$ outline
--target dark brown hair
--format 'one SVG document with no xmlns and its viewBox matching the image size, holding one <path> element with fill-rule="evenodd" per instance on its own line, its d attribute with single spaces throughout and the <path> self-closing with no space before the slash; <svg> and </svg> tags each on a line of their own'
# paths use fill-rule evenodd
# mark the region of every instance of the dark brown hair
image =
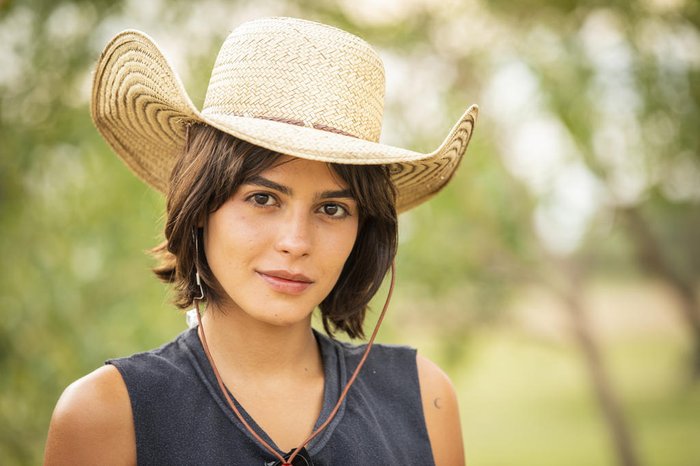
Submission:
<svg viewBox="0 0 700 466">
<path fill-rule="evenodd" d="M 210 215 L 235 193 L 238 187 L 275 164 L 282 155 L 229 135 L 207 125 L 197 124 L 189 128 L 186 148 L 172 170 L 167 198 L 167 217 L 164 231 L 166 240 L 152 251 L 161 261 L 154 271 L 161 280 L 174 285 L 176 306 L 183 309 L 190 307 L 200 292 L 195 280 L 195 271 L 199 270 L 205 297 L 209 302 L 218 303 L 223 299 L 224 293 L 208 265 L 203 249 L 202 227 Z M 351 165 L 329 164 L 334 172 L 347 184 L 358 206 L 359 222 L 357 238 L 336 284 L 327 297 L 319 305 L 325 330 L 331 337 L 336 330 L 345 331 L 351 338 L 364 337 L 363 324 L 368 304 L 378 289 L 396 254 L 397 242 L 397 216 L 395 208 L 396 193 L 385 165 Z"/>
</svg>

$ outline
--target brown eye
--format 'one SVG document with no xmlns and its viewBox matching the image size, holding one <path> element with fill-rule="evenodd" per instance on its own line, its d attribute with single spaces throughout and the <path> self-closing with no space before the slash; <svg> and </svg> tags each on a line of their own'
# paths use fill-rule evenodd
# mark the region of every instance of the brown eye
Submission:
<svg viewBox="0 0 700 466">
<path fill-rule="evenodd" d="M 346 208 L 341 205 L 333 203 L 328 203 L 330 204 L 325 204 L 321 207 L 321 211 L 326 215 L 330 217 L 337 218 L 342 218 L 348 216 L 349 214 Z"/>
<path fill-rule="evenodd" d="M 254 207 L 258 207 L 263 208 L 272 207 L 278 205 L 278 201 L 273 194 L 262 192 L 254 193 L 248 195 L 245 199 L 245 201 L 250 204 Z"/>
<path fill-rule="evenodd" d="M 270 199 L 271 201 L 271 196 L 268 194 L 261 193 L 257 193 L 252 196 L 252 200 L 253 200 L 255 204 L 262 205 L 269 205 Z"/>
</svg>

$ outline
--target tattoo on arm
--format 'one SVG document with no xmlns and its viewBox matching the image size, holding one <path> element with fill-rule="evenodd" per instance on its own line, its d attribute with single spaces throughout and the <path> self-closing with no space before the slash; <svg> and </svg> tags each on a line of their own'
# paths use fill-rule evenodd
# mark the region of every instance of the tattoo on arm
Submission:
<svg viewBox="0 0 700 466">
<path fill-rule="evenodd" d="M 440 397 L 438 397 L 433 400 L 433 405 L 436 407 L 434 408 L 441 409 L 442 407 L 442 401 Z"/>
</svg>

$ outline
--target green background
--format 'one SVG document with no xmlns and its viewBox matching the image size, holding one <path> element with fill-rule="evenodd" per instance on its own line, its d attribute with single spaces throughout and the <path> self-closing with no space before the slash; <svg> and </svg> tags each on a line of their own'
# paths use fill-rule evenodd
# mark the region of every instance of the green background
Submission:
<svg viewBox="0 0 700 466">
<path fill-rule="evenodd" d="M 88 116 L 92 70 L 102 48 L 113 34 L 127 28 L 142 29 L 163 46 L 197 105 L 201 104 L 217 49 L 229 31 L 245 20 L 268 15 L 296 16 L 332 24 L 362 36 L 377 48 L 387 67 L 387 97 L 382 142 L 431 152 L 470 103 L 479 103 L 482 112 L 467 156 L 450 186 L 429 203 L 402 216 L 397 291 L 379 340 L 412 345 L 439 363 L 452 378 L 459 394 L 466 454 L 469 465 L 700 465 L 700 141 L 700 3 L 689 0 L 587 2 L 528 0 L 519 2 L 450 0 L 332 1 L 11 1 L 0 2 L 0 463 L 9 465 L 40 464 L 51 411 L 64 387 L 110 358 L 155 347 L 184 329 L 184 317 L 170 305 L 169 291 L 151 275 L 152 260 L 145 252 L 160 241 L 164 200 L 132 176 L 99 137 Z M 382 305 L 384 289 L 373 307 Z"/>
</svg>

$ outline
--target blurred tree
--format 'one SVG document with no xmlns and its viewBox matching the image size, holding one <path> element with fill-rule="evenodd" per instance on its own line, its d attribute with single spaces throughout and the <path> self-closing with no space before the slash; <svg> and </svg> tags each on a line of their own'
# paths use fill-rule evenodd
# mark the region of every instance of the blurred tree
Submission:
<svg viewBox="0 0 700 466">
<path fill-rule="evenodd" d="M 148 261 L 126 251 L 137 252 L 155 241 L 156 231 L 153 221 L 161 210 L 156 197 L 128 175 L 107 151 L 91 124 L 87 106 L 90 72 L 96 56 L 94 36 L 102 19 L 120 11 L 114 2 L 69 2 L 29 1 L 4 4 L 0 24 L 3 47 L 0 56 L 0 214 L 0 255 L 3 265 L 0 275 L 0 302 L 4 311 L 0 327 L 0 453 L 3 464 L 40 464 L 47 422 L 56 399 L 67 383 L 99 365 L 105 358 L 154 343 L 169 333 L 164 326 L 143 334 L 148 315 L 155 316 L 163 300 L 162 290 L 142 287 Z M 143 269 L 143 276 L 132 273 Z"/>
</svg>

